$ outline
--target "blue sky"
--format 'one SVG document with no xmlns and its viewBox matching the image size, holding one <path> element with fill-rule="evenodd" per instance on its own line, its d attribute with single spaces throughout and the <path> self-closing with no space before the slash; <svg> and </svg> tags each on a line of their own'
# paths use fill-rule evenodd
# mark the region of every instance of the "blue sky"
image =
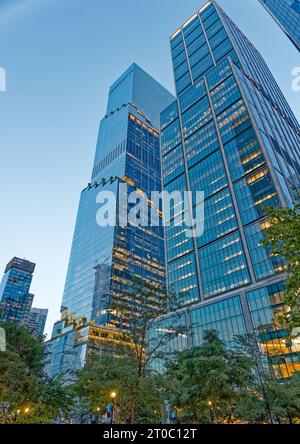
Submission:
<svg viewBox="0 0 300 444">
<path fill-rule="evenodd" d="M 35 294 L 34 306 L 50 308 L 46 332 L 51 332 L 53 322 L 58 318 L 80 191 L 89 180 L 96 143 L 99 122 L 105 112 L 108 87 L 133 62 L 137 63 L 173 92 L 174 88 L 168 40 L 169 36 L 205 2 L 201 0 L 73 0 L 0 0 L 0 66 L 5 68 L 7 75 L 7 93 L 0 93 L 0 197 L 1 207 L 0 230 L 0 274 L 12 256 L 25 257 L 37 263 L 32 289 Z M 292 91 L 291 68 L 300 65 L 300 55 L 256 0 L 219 0 L 220 4 L 263 54 L 299 120 L 300 118 L 300 94 Z"/>
</svg>

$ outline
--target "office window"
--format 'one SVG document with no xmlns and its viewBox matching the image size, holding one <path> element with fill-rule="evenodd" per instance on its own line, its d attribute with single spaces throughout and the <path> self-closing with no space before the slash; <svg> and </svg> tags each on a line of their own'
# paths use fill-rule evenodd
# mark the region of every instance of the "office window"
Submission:
<svg viewBox="0 0 300 444">
<path fill-rule="evenodd" d="M 246 330 L 240 298 L 238 295 L 216 303 L 212 303 L 206 306 L 197 308 L 190 311 L 192 332 L 195 346 L 201 345 L 203 342 L 203 336 L 206 331 L 215 330 L 219 332 L 221 339 L 225 342 L 228 347 L 233 348 L 236 346 L 236 336 L 246 335 Z"/>
<path fill-rule="evenodd" d="M 193 68 L 196 64 L 206 56 L 209 54 L 209 49 L 207 44 L 205 44 L 195 52 L 189 58 L 191 67 Z"/>
<path fill-rule="evenodd" d="M 206 90 L 205 85 L 203 80 L 202 80 L 197 83 L 189 88 L 185 93 L 181 95 L 180 99 L 180 105 L 181 111 L 182 113 L 186 111 L 189 107 L 206 95 Z"/>
<path fill-rule="evenodd" d="M 185 90 L 191 83 L 190 75 L 188 71 L 186 74 L 182 76 L 179 80 L 176 81 L 176 86 L 177 94 L 179 94 Z"/>
<path fill-rule="evenodd" d="M 213 194 L 227 186 L 227 179 L 224 165 L 222 157 L 220 151 L 217 151 L 211 155 L 200 162 L 189 170 L 189 173 L 191 188 L 192 191 L 203 191 L 206 199 Z"/>
<path fill-rule="evenodd" d="M 210 122 L 190 136 L 185 142 L 186 157 L 187 159 L 188 167 L 191 167 L 201 160 L 206 157 L 219 148 L 219 143 L 217 134 L 214 122 L 210 120 Z"/>
<path fill-rule="evenodd" d="M 160 118 L 160 122 L 161 130 L 162 130 L 177 118 L 178 118 L 178 110 L 177 101 L 175 101 L 162 112 Z"/>
<path fill-rule="evenodd" d="M 206 40 L 201 27 L 200 27 L 196 29 L 184 40 L 186 40 L 187 50 L 189 56 L 193 54 L 196 50 L 206 43 Z"/>
<path fill-rule="evenodd" d="M 298 342 L 293 340 L 288 340 L 287 333 L 282 327 L 279 321 L 279 317 L 283 314 L 286 309 L 283 303 L 283 297 L 285 286 L 283 282 L 271 285 L 260 289 L 246 293 L 253 324 L 260 347 L 267 359 L 273 376 L 280 379 L 289 378 L 295 372 L 300 370 L 300 362 L 299 357 L 300 347 Z"/>
<path fill-rule="evenodd" d="M 208 298 L 245 285 L 249 283 L 250 279 L 247 266 L 242 244 L 239 233 L 235 233 L 220 240 L 199 250 L 199 256 L 203 290 L 205 298 Z"/>
<path fill-rule="evenodd" d="M 255 133 L 254 129 L 251 127 L 224 146 L 226 157 L 227 158 L 232 180 L 235 181 L 243 176 L 252 172 L 265 164 L 265 159 L 261 150 L 260 145 Z"/>
<path fill-rule="evenodd" d="M 175 71 L 175 78 L 176 82 L 185 74 L 189 71 L 188 63 L 186 61 L 178 67 Z"/>
<path fill-rule="evenodd" d="M 271 255 L 270 250 L 262 246 L 261 243 L 263 241 L 264 235 L 261 230 L 266 227 L 267 222 L 262 222 L 260 223 L 256 223 L 250 226 L 245 229 L 245 234 L 254 270 L 256 279 L 262 279 L 272 275 L 277 272 L 283 271 L 286 263 L 282 256 L 276 255 Z"/>
<path fill-rule="evenodd" d="M 196 263 L 194 254 L 190 254 L 180 259 L 173 262 L 168 265 L 168 278 L 169 286 L 171 290 L 177 292 L 176 306 L 180 306 L 189 304 L 195 302 L 199 300 L 198 283 L 196 272 Z"/>
<path fill-rule="evenodd" d="M 162 162 L 163 167 L 162 170 L 164 177 L 164 182 L 166 185 L 166 183 L 171 181 L 177 176 L 183 173 L 184 171 L 184 161 L 183 156 L 182 145 L 178 145 L 177 147 L 172 150 L 163 157 Z"/>
<path fill-rule="evenodd" d="M 217 116 L 217 120 L 223 142 L 224 144 L 233 138 L 237 137 L 237 136 L 251 125 L 250 118 L 243 100 L 239 100 L 232 105 L 223 112 Z"/>
<path fill-rule="evenodd" d="M 161 136 L 161 149 L 162 155 L 166 154 L 171 149 L 181 142 L 181 137 L 180 124 L 178 119 L 177 119 L 162 131 Z"/>
<path fill-rule="evenodd" d="M 232 74 L 232 71 L 229 63 L 226 59 L 222 64 L 213 69 L 207 76 L 207 81 L 209 89 L 211 90 L 216 87 L 219 83 L 226 79 L 228 76 Z"/>
<path fill-rule="evenodd" d="M 211 93 L 211 96 L 215 111 L 216 115 L 220 114 L 222 112 L 238 100 L 241 99 L 241 94 L 237 84 L 236 85 L 235 77 L 231 76 L 218 85 Z"/>
<path fill-rule="evenodd" d="M 192 73 L 194 81 L 195 80 L 207 73 L 207 72 L 210 68 L 214 66 L 213 60 L 210 54 L 209 54 L 205 57 L 192 68 Z"/>
<path fill-rule="evenodd" d="M 243 224 L 246 225 L 249 223 L 266 215 L 264 208 L 266 206 L 279 206 L 280 202 L 274 185 L 268 169 L 264 168 L 257 171 L 236 183 L 234 186 L 240 212 Z"/>
<path fill-rule="evenodd" d="M 234 209 L 232 200 L 229 188 L 228 188 L 210 198 L 205 201 L 204 214 L 205 214 L 204 221 L 204 234 L 200 237 L 197 238 L 198 246 L 200 247 L 217 239 L 224 236 L 237 229 L 238 227 Z"/>
<path fill-rule="evenodd" d="M 183 112 L 182 117 L 183 133 L 185 138 L 192 134 L 194 132 L 210 120 L 212 119 L 212 114 L 208 98 L 209 97 L 205 96 L 198 102 L 189 109 L 184 113 Z"/>
</svg>

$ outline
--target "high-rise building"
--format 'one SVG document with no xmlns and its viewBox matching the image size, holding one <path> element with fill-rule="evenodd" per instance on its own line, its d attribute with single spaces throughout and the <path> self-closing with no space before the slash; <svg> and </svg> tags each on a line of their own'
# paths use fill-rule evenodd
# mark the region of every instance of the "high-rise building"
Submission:
<svg viewBox="0 0 300 444">
<path fill-rule="evenodd" d="M 47 372 L 52 375 L 70 369 L 81 368 L 90 349 L 98 350 L 102 352 L 109 348 L 111 341 L 119 339 L 118 321 L 110 307 L 113 301 L 125 294 L 133 276 L 165 286 L 164 240 L 162 227 L 120 226 L 99 226 L 97 215 L 99 208 L 98 196 L 100 192 L 113 193 L 117 198 L 113 205 L 118 215 L 120 208 L 119 199 L 121 185 L 128 185 L 128 193 L 135 191 L 149 195 L 152 190 L 161 191 L 161 181 L 159 139 L 159 113 L 174 100 L 173 96 L 137 65 L 133 63 L 110 88 L 106 116 L 101 121 L 91 181 L 81 194 L 77 218 L 62 303 L 62 318 L 54 326 L 52 338 L 48 343 L 50 358 L 47 364 Z"/>
<path fill-rule="evenodd" d="M 300 369 L 299 356 L 299 342 L 288 342 L 276 316 L 284 307 L 282 301 L 285 279 L 283 258 L 272 255 L 260 244 L 263 237 L 262 230 L 268 223 L 264 209 L 265 205 L 280 206 L 292 206 L 297 201 L 300 172 L 300 127 L 285 98 L 261 55 L 215 1 L 209 1 L 170 37 L 177 98 L 161 115 L 161 145 L 163 188 L 168 191 L 204 191 L 204 231 L 202 236 L 190 238 L 186 234 L 186 227 L 177 225 L 184 205 L 176 204 L 170 226 L 166 228 L 167 279 L 169 287 L 180 294 L 177 310 L 161 318 L 152 332 L 153 338 L 177 322 L 187 327 L 187 335 L 180 335 L 168 345 L 172 350 L 200 345 L 205 330 L 217 329 L 228 345 L 234 346 L 236 336 L 255 332 L 261 348 L 269 358 L 271 368 L 276 376 L 283 378 Z"/>
<path fill-rule="evenodd" d="M 35 336 L 42 336 L 44 329 L 48 311 L 47 309 L 32 308 L 32 304 L 34 296 L 30 291 L 30 288 L 36 264 L 24 259 L 14 257 L 6 266 L 4 275 L 0 287 L 0 321 L 5 322 L 12 322 L 25 327 Z"/>
<path fill-rule="evenodd" d="M 271 15 L 287 36 L 293 43 L 300 52 L 300 0 L 259 0 L 260 2 L 266 9 Z"/>
<path fill-rule="evenodd" d="M 33 299 L 33 294 L 30 293 L 30 286 L 35 268 L 35 264 L 27 260 L 14 257 L 6 266 L 4 275 L 0 287 L 0 317 L 2 321 L 8 322 L 25 323 L 29 314 Z"/>
<path fill-rule="evenodd" d="M 48 313 L 48 309 L 36 308 L 32 307 L 34 308 L 31 308 L 27 318 L 25 326 L 33 335 L 37 337 L 43 337 L 46 322 Z"/>
</svg>

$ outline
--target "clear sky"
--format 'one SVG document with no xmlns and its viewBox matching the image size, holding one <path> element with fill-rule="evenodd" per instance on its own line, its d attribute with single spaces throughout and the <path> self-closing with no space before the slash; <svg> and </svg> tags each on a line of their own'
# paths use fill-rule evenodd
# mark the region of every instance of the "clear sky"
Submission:
<svg viewBox="0 0 300 444">
<path fill-rule="evenodd" d="M 168 37 L 203 4 L 202 0 L 0 0 L 0 66 L 5 68 L 7 75 L 7 93 L 0 93 L 0 144 L 1 150 L 0 173 L 0 274 L 12 256 L 24 257 L 37 263 L 32 289 L 35 294 L 34 306 L 50 308 L 46 332 L 51 333 L 53 322 L 58 318 L 80 191 L 89 182 L 96 142 L 99 122 L 105 112 L 108 89 L 111 83 L 134 61 L 174 93 Z M 300 118 L 300 93 L 292 92 L 292 68 L 300 65 L 300 57 L 296 50 L 256 0 L 219 0 L 220 4 L 263 54 L 299 120 Z"/>
</svg>

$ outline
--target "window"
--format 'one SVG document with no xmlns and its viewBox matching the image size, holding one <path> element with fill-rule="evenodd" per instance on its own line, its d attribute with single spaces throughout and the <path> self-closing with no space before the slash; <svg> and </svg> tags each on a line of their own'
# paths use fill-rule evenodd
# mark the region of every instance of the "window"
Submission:
<svg viewBox="0 0 300 444">
<path fill-rule="evenodd" d="M 190 75 L 188 71 L 187 73 L 178 80 L 177 79 L 176 84 L 177 94 L 179 94 L 187 88 L 191 83 Z"/>
<path fill-rule="evenodd" d="M 196 263 L 194 254 L 190 254 L 180 259 L 173 262 L 168 265 L 168 282 L 171 290 L 175 291 L 178 295 L 178 300 L 176 300 L 176 305 L 179 306 L 186 305 L 198 301 L 199 299 L 198 281 L 196 273 Z"/>
<path fill-rule="evenodd" d="M 210 106 L 209 101 L 207 95 L 199 101 L 184 113 L 183 112 L 182 119 L 183 131 L 184 137 L 188 137 L 190 135 L 210 120 L 212 119 L 212 115 Z"/>
<path fill-rule="evenodd" d="M 172 122 L 177 118 L 178 118 L 178 110 L 177 101 L 174 101 L 172 104 L 161 113 L 161 117 L 160 122 L 161 130 L 163 130 L 166 126 Z"/>
<path fill-rule="evenodd" d="M 279 206 L 280 204 L 271 176 L 267 168 L 264 168 L 257 171 L 236 183 L 234 186 L 236 196 L 243 224 L 245 225 L 255 220 L 265 216 L 264 206 Z"/>
<path fill-rule="evenodd" d="M 192 191 L 203 191 L 206 199 L 213 194 L 227 186 L 227 179 L 221 153 L 219 150 L 200 162 L 189 170 L 189 173 L 191 188 Z"/>
<path fill-rule="evenodd" d="M 195 52 L 190 57 L 189 56 L 190 64 L 192 68 L 209 53 L 209 48 L 207 44 L 205 44 Z"/>
<path fill-rule="evenodd" d="M 162 131 L 161 136 L 161 149 L 162 155 L 166 154 L 170 149 L 174 147 L 181 142 L 181 134 L 179 120 L 177 119 Z"/>
<path fill-rule="evenodd" d="M 185 111 L 192 105 L 205 95 L 206 95 L 206 90 L 205 85 L 203 80 L 190 87 L 180 98 L 180 106 L 182 114 Z"/>
<path fill-rule="evenodd" d="M 231 196 L 229 189 L 227 188 L 209 199 L 205 201 L 205 217 L 204 234 L 198 238 L 198 246 L 202 246 L 228 234 L 238 228 L 235 213 Z"/>
<path fill-rule="evenodd" d="M 211 96 L 215 111 L 216 115 L 220 114 L 222 112 L 231 105 L 241 98 L 241 94 L 238 86 L 233 76 L 231 76 L 225 80 L 221 83 L 211 92 Z"/>
<path fill-rule="evenodd" d="M 210 54 L 209 54 L 205 57 L 192 68 L 192 73 L 194 81 L 195 80 L 201 76 L 202 76 L 213 66 L 213 62 L 212 58 Z"/>
<path fill-rule="evenodd" d="M 243 131 L 251 125 L 250 118 L 245 105 L 243 101 L 239 100 L 219 115 L 217 116 L 217 120 L 220 131 L 222 138 L 224 144 L 233 138 L 237 137 L 237 135 Z"/>
<path fill-rule="evenodd" d="M 232 179 L 234 181 L 249 173 L 265 164 L 265 160 L 255 133 L 254 129 L 251 127 L 227 144 L 224 147 Z"/>
<path fill-rule="evenodd" d="M 163 167 L 162 169 L 164 177 L 164 182 L 166 185 L 166 183 L 171 181 L 177 176 L 183 173 L 184 171 L 184 163 L 183 156 L 182 145 L 178 145 L 177 147 L 172 150 L 167 154 L 163 157 L 162 162 Z"/>
<path fill-rule="evenodd" d="M 187 161 L 189 167 L 193 166 L 193 165 L 209 155 L 217 149 L 219 148 L 219 143 L 214 122 L 212 120 L 207 124 L 201 128 L 192 135 L 185 141 L 185 145 Z"/>
<path fill-rule="evenodd" d="M 204 296 L 208 298 L 213 296 L 242 286 L 248 284 L 250 280 L 245 257 L 239 233 L 236 233 L 199 250 L 200 267 L 201 271 Z"/>
<path fill-rule="evenodd" d="M 245 229 L 245 233 L 250 254 L 256 278 L 258 280 L 272 275 L 276 272 L 284 271 L 283 270 L 285 263 L 284 259 L 280 255 L 275 256 L 270 254 L 270 253 L 266 248 L 261 245 L 264 235 L 261 230 L 266 226 L 267 222 L 261 222 L 250 226 Z"/>
</svg>

